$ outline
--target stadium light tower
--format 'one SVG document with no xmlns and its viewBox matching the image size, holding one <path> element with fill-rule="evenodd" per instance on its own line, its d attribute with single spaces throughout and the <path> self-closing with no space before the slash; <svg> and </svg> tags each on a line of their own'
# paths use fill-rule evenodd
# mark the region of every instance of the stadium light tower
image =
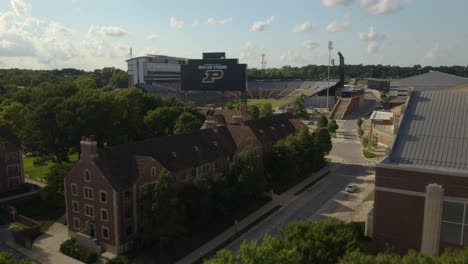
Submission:
<svg viewBox="0 0 468 264">
<path fill-rule="evenodd" d="M 327 92 L 326 105 L 328 111 L 329 109 L 329 96 L 330 78 L 330 71 L 331 53 L 332 48 L 333 50 L 333 45 L 332 41 L 329 41 L 328 44 L 329 55 L 328 72 L 328 77 Z"/>
</svg>

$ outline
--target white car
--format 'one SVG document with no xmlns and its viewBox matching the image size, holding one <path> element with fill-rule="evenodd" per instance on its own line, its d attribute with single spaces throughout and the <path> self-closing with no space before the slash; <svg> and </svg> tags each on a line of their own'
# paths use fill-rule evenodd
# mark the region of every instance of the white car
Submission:
<svg viewBox="0 0 468 264">
<path fill-rule="evenodd" d="M 346 186 L 345 191 L 349 193 L 353 193 L 357 190 L 357 186 L 353 184 L 350 184 Z"/>
</svg>

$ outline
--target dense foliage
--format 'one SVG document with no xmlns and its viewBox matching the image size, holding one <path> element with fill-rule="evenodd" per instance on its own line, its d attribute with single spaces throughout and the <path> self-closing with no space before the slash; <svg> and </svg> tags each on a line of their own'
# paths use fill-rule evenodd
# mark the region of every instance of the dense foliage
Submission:
<svg viewBox="0 0 468 264">
<path fill-rule="evenodd" d="M 0 252 L 0 264 L 29 264 L 33 263 L 29 260 L 24 259 L 19 261 L 16 261 L 13 257 L 13 255 L 7 252 Z"/>
<path fill-rule="evenodd" d="M 302 95 L 296 99 L 294 103 L 295 111 L 298 116 L 304 119 L 307 119 L 309 115 L 306 110 L 305 105 L 305 96 L 304 94 L 300 94 Z"/>
<path fill-rule="evenodd" d="M 346 74 L 347 78 L 354 78 L 358 80 L 364 78 L 370 77 L 377 78 L 403 78 L 429 72 L 430 70 L 434 70 L 438 71 L 463 77 L 468 77 L 468 66 L 444 66 L 436 67 L 416 65 L 412 67 L 405 67 L 385 65 L 361 65 L 345 65 L 344 69 Z M 308 66 L 298 67 L 285 66 L 281 68 L 270 68 L 265 70 L 264 78 L 261 69 L 254 68 L 248 69 L 248 75 L 249 79 L 276 78 L 295 78 L 317 80 L 326 80 L 328 65 L 306 65 Z M 338 67 L 332 67 L 330 73 L 331 79 L 338 79 L 339 77 Z"/>
<path fill-rule="evenodd" d="M 277 238 L 266 235 L 263 239 L 262 243 L 255 241 L 248 243 L 244 241 L 240 248 L 239 253 L 235 256 L 229 251 L 223 250 L 219 251 L 215 257 L 204 262 L 209 264 L 228 263 L 289 263 L 293 264 L 326 263 L 337 263 L 340 258 L 349 252 L 353 252 L 357 250 L 365 251 L 369 248 L 367 239 L 363 235 L 363 228 L 361 224 L 357 223 L 346 223 L 336 220 L 327 220 L 320 222 L 299 222 L 286 226 L 280 227 L 279 234 Z"/>
<path fill-rule="evenodd" d="M 107 264 L 130 264 L 130 260 L 126 257 L 124 256 L 117 256 L 113 258 L 106 263 Z"/>
<path fill-rule="evenodd" d="M 73 258 L 81 261 L 87 263 L 93 263 L 97 261 L 98 257 L 97 253 L 82 246 L 78 245 L 76 239 L 72 238 L 71 239 L 64 241 L 60 246 L 60 252 Z"/>
<path fill-rule="evenodd" d="M 72 82 L 58 85 L 51 84 L 41 88 L 31 88 L 19 89 L 13 94 L 4 97 L 0 105 L 0 124 L 5 124 L 12 128 L 21 138 L 25 153 L 30 152 L 37 156 L 49 158 L 58 163 L 68 161 L 69 153 L 79 151 L 79 140 L 82 135 L 96 135 L 101 148 L 105 142 L 110 146 L 160 136 L 164 136 L 199 129 L 204 119 L 203 114 L 193 107 L 181 104 L 172 97 L 163 98 L 147 94 L 135 88 L 126 89 L 116 93 L 108 92 L 102 89 L 78 88 Z"/>
<path fill-rule="evenodd" d="M 303 128 L 295 135 L 291 135 L 285 139 L 278 142 L 273 146 L 273 150 L 269 157 L 268 166 L 268 172 L 271 178 L 269 180 L 275 190 L 281 190 L 288 187 L 290 184 L 309 176 L 313 172 L 317 171 L 325 165 L 324 156 L 331 148 L 331 142 L 321 142 L 323 135 L 320 133 L 309 133 L 308 128 Z M 326 149 L 322 146 L 326 144 Z"/>
</svg>

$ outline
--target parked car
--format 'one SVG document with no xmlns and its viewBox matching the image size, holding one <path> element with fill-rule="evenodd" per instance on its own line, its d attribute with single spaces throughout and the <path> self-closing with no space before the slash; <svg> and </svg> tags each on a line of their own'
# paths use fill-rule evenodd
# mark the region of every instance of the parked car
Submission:
<svg viewBox="0 0 468 264">
<path fill-rule="evenodd" d="M 357 190 L 357 186 L 353 184 L 350 184 L 346 186 L 345 191 L 349 193 L 353 193 Z"/>
</svg>

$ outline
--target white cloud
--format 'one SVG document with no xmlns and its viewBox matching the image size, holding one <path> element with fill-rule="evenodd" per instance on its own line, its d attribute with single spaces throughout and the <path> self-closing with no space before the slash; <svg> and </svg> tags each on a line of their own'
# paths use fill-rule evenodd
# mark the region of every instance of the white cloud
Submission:
<svg viewBox="0 0 468 264">
<path fill-rule="evenodd" d="M 323 5 L 327 6 L 325 7 L 330 7 L 338 5 L 349 5 L 355 1 L 353 0 L 322 0 Z"/>
<path fill-rule="evenodd" d="M 314 49 L 319 47 L 320 45 L 317 43 L 311 40 L 307 40 L 303 42 L 303 46 L 308 49 Z"/>
<path fill-rule="evenodd" d="M 178 29 L 182 29 L 184 25 L 184 21 L 183 20 L 179 20 L 175 17 L 173 15 L 170 19 L 170 26 L 173 28 Z"/>
<path fill-rule="evenodd" d="M 346 13 L 343 17 L 343 18 L 336 20 L 332 21 L 326 28 L 327 31 L 333 33 L 345 31 L 351 24 L 351 13 Z"/>
<path fill-rule="evenodd" d="M 371 14 L 376 15 L 380 15 L 393 13 L 398 11 L 404 8 L 408 2 L 408 0 L 360 0 L 361 5 L 368 10 Z"/>
<path fill-rule="evenodd" d="M 122 28 L 117 26 L 94 26 L 94 25 L 88 30 L 92 33 L 90 34 L 99 34 L 110 37 L 120 37 L 125 36 L 128 32 Z"/>
<path fill-rule="evenodd" d="M 311 22 L 309 21 L 305 21 L 305 22 L 301 24 L 294 27 L 293 30 L 294 33 L 298 33 L 309 32 L 313 30 L 313 26 Z"/>
<path fill-rule="evenodd" d="M 217 20 L 213 18 L 209 18 L 207 21 L 208 24 L 211 25 L 224 25 L 228 23 L 232 22 L 232 17 L 228 17 L 230 18 L 226 18 Z"/>
<path fill-rule="evenodd" d="M 149 34 L 147 37 L 148 40 L 155 40 L 159 38 L 159 35 L 155 34 Z"/>
<path fill-rule="evenodd" d="M 10 0 L 10 3 L 13 9 L 18 16 L 29 16 L 29 8 L 25 0 Z"/>
<path fill-rule="evenodd" d="M 280 56 L 280 61 L 281 61 L 288 64 L 288 65 L 295 66 L 299 65 L 302 62 L 304 62 L 304 58 L 295 50 L 291 49 L 289 49 L 286 53 Z"/>
<path fill-rule="evenodd" d="M 430 48 L 426 53 L 423 58 L 423 64 L 433 64 L 435 60 L 439 57 L 441 51 L 440 46 L 438 42 L 436 42 L 433 47 Z"/>
<path fill-rule="evenodd" d="M 261 32 L 265 30 L 265 29 L 269 27 L 274 23 L 276 17 L 272 16 L 265 21 L 258 21 L 254 22 L 250 29 L 251 32 Z"/>
<path fill-rule="evenodd" d="M 384 38 L 385 40 L 385 35 L 380 34 L 375 31 L 374 27 L 370 26 L 368 33 L 360 32 L 359 34 L 359 38 L 360 40 L 368 43 L 368 53 L 373 54 L 373 53 L 377 53 L 380 49 L 383 43 Z"/>
</svg>

